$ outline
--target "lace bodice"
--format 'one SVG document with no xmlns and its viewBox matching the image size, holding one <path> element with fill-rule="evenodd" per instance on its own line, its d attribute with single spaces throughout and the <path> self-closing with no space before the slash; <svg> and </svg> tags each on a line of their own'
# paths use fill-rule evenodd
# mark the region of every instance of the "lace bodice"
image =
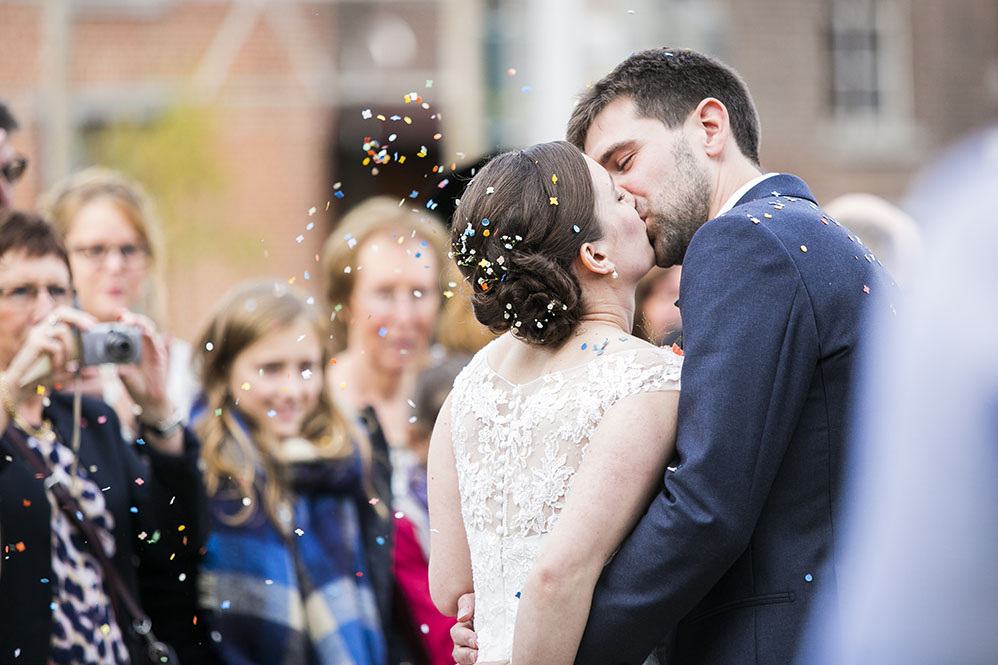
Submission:
<svg viewBox="0 0 998 665">
<path fill-rule="evenodd" d="M 547 374 L 525 384 L 512 384 L 490 369 L 486 358 L 491 345 L 479 351 L 457 378 L 451 396 L 452 435 L 461 499 L 462 514 L 470 550 L 476 600 L 475 617 L 480 662 L 510 658 L 519 592 L 547 534 L 557 520 L 592 435 L 604 413 L 621 398 L 644 392 L 679 389 L 682 358 L 671 350 L 650 347 L 595 354 L 588 363 L 566 370 Z"/>
</svg>

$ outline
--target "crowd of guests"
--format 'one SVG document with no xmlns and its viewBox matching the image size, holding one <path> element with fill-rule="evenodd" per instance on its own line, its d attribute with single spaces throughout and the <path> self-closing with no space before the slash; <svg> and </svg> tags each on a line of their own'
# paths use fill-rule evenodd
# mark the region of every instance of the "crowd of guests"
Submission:
<svg viewBox="0 0 998 665">
<path fill-rule="evenodd" d="M 320 303 L 275 278 L 242 283 L 220 298 L 194 346 L 170 334 L 165 316 L 164 245 L 150 200 L 140 184 L 119 173 L 93 167 L 74 174 L 44 193 L 32 210 L 12 208 L 12 187 L 29 165 L 8 140 L 18 123 L 0 103 L 0 542 L 0 662 L 427 664 L 451 663 L 450 625 L 430 601 L 427 576 L 428 540 L 425 455 L 434 419 L 467 355 L 490 339 L 477 325 L 460 293 L 442 221 L 376 197 L 354 208 L 333 231 L 321 252 L 326 286 Z"/>
</svg>

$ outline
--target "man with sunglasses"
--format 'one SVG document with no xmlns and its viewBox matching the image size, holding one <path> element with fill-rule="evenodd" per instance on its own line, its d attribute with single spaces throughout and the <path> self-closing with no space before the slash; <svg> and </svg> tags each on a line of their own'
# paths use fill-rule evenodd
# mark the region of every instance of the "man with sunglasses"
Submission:
<svg viewBox="0 0 998 665">
<path fill-rule="evenodd" d="M 13 199 L 13 185 L 23 174 L 27 166 L 27 159 L 15 152 L 9 141 L 9 136 L 20 127 L 17 121 L 6 105 L 0 100 L 0 210 L 11 206 Z"/>
</svg>

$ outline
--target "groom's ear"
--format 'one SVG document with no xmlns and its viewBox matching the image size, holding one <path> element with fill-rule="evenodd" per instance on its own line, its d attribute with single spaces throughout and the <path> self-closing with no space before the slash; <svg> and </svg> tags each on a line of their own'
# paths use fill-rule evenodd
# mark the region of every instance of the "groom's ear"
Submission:
<svg viewBox="0 0 998 665">
<path fill-rule="evenodd" d="M 701 146 L 707 157 L 716 158 L 721 156 L 731 134 L 730 122 L 727 109 L 722 102 L 711 96 L 702 100 L 691 115 L 694 126 L 702 142 Z"/>
<path fill-rule="evenodd" d="M 603 275 L 612 273 L 614 269 L 612 263 L 597 244 L 592 242 L 582 243 L 579 252 L 579 259 L 584 269 L 596 274 Z"/>
</svg>

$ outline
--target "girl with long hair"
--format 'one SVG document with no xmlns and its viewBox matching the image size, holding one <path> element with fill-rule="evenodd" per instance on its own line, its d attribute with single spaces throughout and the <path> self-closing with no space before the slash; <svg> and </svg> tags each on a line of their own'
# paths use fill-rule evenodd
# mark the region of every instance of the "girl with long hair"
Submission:
<svg viewBox="0 0 998 665">
<path fill-rule="evenodd" d="M 283 283 L 270 281 L 245 284 L 226 295 L 211 317 L 197 348 L 204 394 L 195 425 L 202 441 L 203 474 L 211 515 L 200 580 L 202 605 L 208 612 L 209 626 L 226 662 L 273 664 L 292 663 L 379 665 L 387 659 L 383 627 L 389 612 L 388 549 L 384 545 L 390 533 L 387 511 L 373 492 L 369 443 L 330 401 L 325 386 L 326 356 L 323 351 L 323 327 L 314 309 Z"/>
</svg>

